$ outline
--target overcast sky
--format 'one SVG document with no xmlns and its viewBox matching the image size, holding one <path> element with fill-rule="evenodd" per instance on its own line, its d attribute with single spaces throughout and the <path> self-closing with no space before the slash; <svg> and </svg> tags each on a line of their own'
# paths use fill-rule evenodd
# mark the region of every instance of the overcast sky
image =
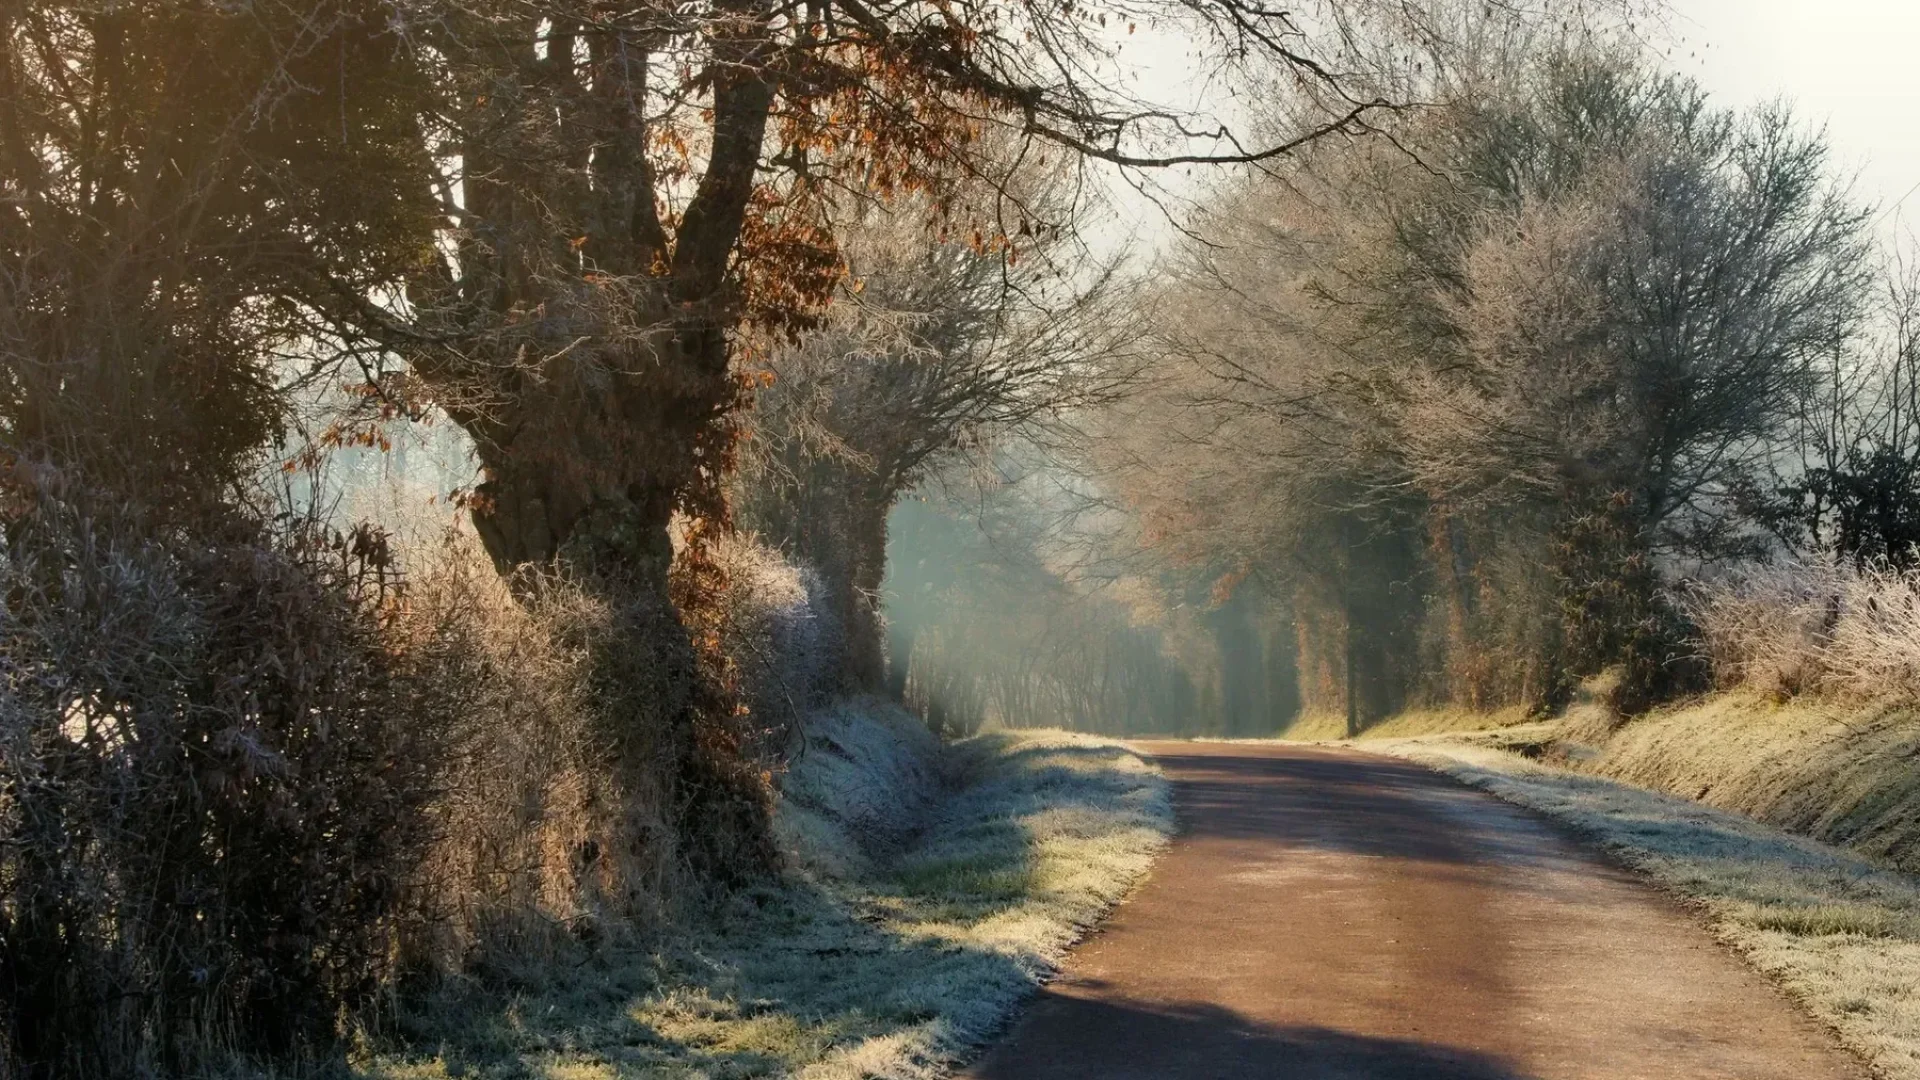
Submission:
<svg viewBox="0 0 1920 1080">
<path fill-rule="evenodd" d="M 1858 171 L 1858 195 L 1885 208 L 1884 230 L 1899 220 L 1902 232 L 1920 232 L 1920 118 L 1920 5 L 1911 0 L 1672 0 L 1670 61 L 1675 69 L 1693 76 L 1726 104 L 1750 104 L 1781 96 L 1792 100 L 1802 118 L 1827 125 L 1839 166 Z"/>
</svg>

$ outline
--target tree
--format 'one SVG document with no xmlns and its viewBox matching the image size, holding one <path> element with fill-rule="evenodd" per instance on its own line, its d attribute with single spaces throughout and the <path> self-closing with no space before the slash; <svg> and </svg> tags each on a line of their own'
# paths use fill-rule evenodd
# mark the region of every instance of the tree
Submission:
<svg viewBox="0 0 1920 1080">
<path fill-rule="evenodd" d="M 436 87 L 415 158 L 453 221 L 440 254 L 411 269 L 404 304 L 358 304 L 363 329 L 404 358 L 411 384 L 471 432 L 486 476 L 474 493 L 475 523 L 502 566 L 594 554 L 659 583 L 670 558 L 666 523 L 676 509 L 702 520 L 724 518 L 718 486 L 732 452 L 731 416 L 744 398 L 730 367 L 729 336 L 742 324 L 782 333 L 809 327 L 844 277 L 838 223 L 867 199 L 919 194 L 936 217 L 953 211 L 954 185 L 983 173 L 980 148 L 987 128 L 1011 128 L 1031 154 L 1037 141 L 1126 166 L 1273 158 L 1316 131 L 1357 123 L 1377 102 L 1359 102 L 1300 137 L 1264 146 L 1155 154 L 1147 146 L 1188 133 L 1177 116 L 1144 107 L 1084 70 L 1113 55 L 1106 15 L 1039 2 L 1002 7 L 905 4 L 724 2 L 694 5 L 451 0 L 408 8 L 396 31 Z M 1286 16 L 1235 0 L 1212 0 L 1191 10 L 1199 32 L 1326 82 L 1314 62 L 1293 50 Z M 1001 200 L 995 220 L 958 222 L 983 248 L 1007 252 L 1034 222 L 1017 199 Z"/>
<path fill-rule="evenodd" d="M 1811 391 L 1813 373 L 1842 346 L 1856 324 L 1865 287 L 1861 210 L 1829 184 L 1824 143 L 1775 109 L 1742 118 L 1709 112 L 1692 87 L 1623 73 L 1609 90 L 1641 117 L 1617 158 L 1598 160 L 1560 190 L 1523 190 L 1520 212 L 1488 220 L 1463 257 L 1460 290 L 1446 302 L 1463 347 L 1450 366 L 1418 372 L 1400 412 L 1409 461 L 1426 490 L 1458 502 L 1564 499 L 1581 491 L 1628 494 L 1651 544 L 1672 545 L 1679 519 L 1718 512 L 1710 505 L 1767 458 Z"/>
<path fill-rule="evenodd" d="M 877 689 L 885 672 L 880 608 L 889 514 L 902 495 L 953 456 L 1017 433 L 1032 439 L 1125 390 L 1138 366 L 1131 349 L 1138 330 L 1114 261 L 1069 275 L 1061 269 L 1062 254 L 1078 250 L 1064 233 L 1034 239 L 1027 253 L 1013 261 L 929 236 L 914 214 L 875 212 L 845 245 L 853 277 L 822 326 L 791 347 L 775 348 L 750 418 L 742 506 L 745 523 L 823 571 L 849 636 L 845 675 L 849 686 Z"/>
<path fill-rule="evenodd" d="M 1653 560 L 1719 535 L 1736 516 L 1731 497 L 1788 433 L 1815 373 L 1852 330 L 1861 293 L 1860 211 L 1828 180 L 1823 143 L 1776 110 L 1739 116 L 1711 109 L 1687 82 L 1646 74 L 1629 55 L 1551 50 L 1392 130 L 1406 156 L 1371 145 L 1323 145 L 1293 161 L 1280 182 L 1252 179 L 1198 224 L 1202 238 L 1176 264 L 1177 309 L 1214 311 L 1162 335 L 1177 368 L 1152 400 L 1156 424 L 1128 417 L 1131 492 L 1156 529 L 1190 553 L 1315 580 L 1350 639 L 1359 628 L 1405 673 L 1388 683 L 1481 702 L 1520 693 L 1550 705 L 1577 676 L 1620 658 L 1674 648 L 1635 636 L 1667 626 L 1651 593 L 1603 606 L 1625 622 L 1594 637 L 1591 598 L 1630 581 L 1643 593 L 1659 584 Z M 1356 606 L 1359 590 L 1382 587 L 1386 593 Z M 1387 558 L 1360 571 L 1362 550 Z M 1440 608 L 1425 616 L 1430 581 Z"/>
<path fill-rule="evenodd" d="M 1880 332 L 1825 366 L 1823 383 L 1808 398 L 1789 453 L 1736 494 L 1749 514 L 1792 552 L 1836 556 L 1863 568 L 1873 565 L 1912 566 L 1920 554 L 1920 380 L 1920 272 L 1897 257 L 1889 261 L 1881 281 L 1875 323 Z"/>
<path fill-rule="evenodd" d="M 763 772 L 740 761 L 727 675 L 703 621 L 721 589 L 710 540 L 731 526 L 724 483 L 736 464 L 739 411 L 749 397 L 736 349 L 744 334 L 794 335 L 814 327 L 844 279 L 843 228 L 871 204 L 913 198 L 940 228 L 1010 262 L 1041 220 L 1013 191 L 1000 191 L 981 218 L 961 213 L 958 186 L 988 176 L 1010 133 L 1017 155 L 1100 159 L 1125 169 L 1274 159 L 1321 133 L 1359 127 L 1383 102 L 1339 96 L 1333 76 L 1302 52 L 1288 15 L 1242 0 L 1150 4 L 1106 13 L 1052 0 L 997 4 L 639 0 L 423 0 L 398 7 L 385 48 L 406 55 L 430 90 L 414 102 L 419 138 L 397 158 L 414 172 L 401 197 L 432 194 L 446 224 L 412 238 L 416 257 L 393 267 L 389 295 L 341 286 L 327 308 L 343 354 L 366 363 L 369 411 L 411 414 L 436 406 L 471 436 L 483 475 L 468 497 L 477 530 L 500 569 L 564 566 L 605 595 L 629 641 L 609 645 L 608 713 L 619 766 L 683 790 L 689 828 L 739 836 L 743 863 L 765 856 Z M 1176 18 L 1230 68 L 1281 66 L 1327 89 L 1334 111 L 1274 141 L 1245 145 L 1226 129 L 1137 100 L 1112 72 L 1125 21 Z M 677 554 L 669 525 L 686 522 Z M 342 438 L 376 437 L 350 424 Z"/>
<path fill-rule="evenodd" d="M 405 65 L 384 49 L 389 12 L 381 0 L 317 0 L 304 8 L 275 4 L 250 13 L 200 0 L 98 4 L 36 0 L 0 9 L 0 352 L 0 436 L 8 453 L 81 472 L 86 485 L 110 485 L 158 509 L 195 505 L 245 479 L 281 426 L 285 405 L 275 361 L 296 346 L 318 303 L 330 301 L 334 288 L 362 292 L 385 280 L 395 262 L 410 256 L 408 233 L 432 227 L 425 198 L 407 199 L 390 154 L 413 130 Z"/>
<path fill-rule="evenodd" d="M 413 133 L 408 66 L 369 43 L 388 39 L 389 6 L 380 0 L 246 5 L 180 0 L 105 3 L 29 0 L 0 6 L 0 575 L 0 1073 L 17 1076 L 195 1074 L 250 1053 L 292 1054 L 334 1035 L 339 1017 L 376 999 L 393 960 L 409 877 L 422 857 L 450 709 L 393 621 L 398 578 L 382 537 L 364 530 L 342 538 L 256 513 L 235 492 L 248 489 L 287 416 L 282 364 L 336 288 L 367 290 L 386 280 L 411 231 L 432 227 L 427 200 L 398 198 L 391 151 Z"/>
</svg>

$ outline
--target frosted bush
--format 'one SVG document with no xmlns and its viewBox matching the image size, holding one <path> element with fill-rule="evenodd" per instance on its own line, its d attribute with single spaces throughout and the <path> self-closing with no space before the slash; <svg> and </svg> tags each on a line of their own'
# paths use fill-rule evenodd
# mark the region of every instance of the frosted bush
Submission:
<svg viewBox="0 0 1920 1080">
<path fill-rule="evenodd" d="M 844 634 L 825 599 L 822 579 L 812 568 L 788 560 L 778 551 L 743 533 L 721 539 L 713 555 L 727 577 L 722 645 L 737 670 L 745 703 L 759 721 L 756 726 L 782 733 L 789 732 L 802 712 L 823 704 L 834 692 Z"/>
<path fill-rule="evenodd" d="M 1827 563 L 1756 566 L 1694 588 L 1686 599 L 1717 681 L 1723 687 L 1745 686 L 1781 696 L 1812 692 L 1862 697 L 1920 695 L 1920 572 L 1883 567 L 1860 569 Z"/>
</svg>

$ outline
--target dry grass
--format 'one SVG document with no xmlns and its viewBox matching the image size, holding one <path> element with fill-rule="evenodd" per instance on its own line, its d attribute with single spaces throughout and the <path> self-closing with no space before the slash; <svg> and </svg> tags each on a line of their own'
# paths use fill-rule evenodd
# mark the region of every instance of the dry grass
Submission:
<svg viewBox="0 0 1920 1080">
<path fill-rule="evenodd" d="M 1719 686 L 1724 688 L 1745 687 L 1783 698 L 1810 691 L 1830 696 L 1873 699 L 1897 694 L 1909 700 L 1920 698 L 1920 571 L 1809 564 L 1805 565 L 1759 565 L 1693 591 L 1686 601 Z"/>
<path fill-rule="evenodd" d="M 1920 870 L 1920 771 L 1913 766 L 1920 753 L 1920 712 L 1910 705 L 1861 703 L 1801 697 L 1783 704 L 1751 693 L 1734 693 L 1643 717 L 1623 726 L 1576 758 L 1580 770 L 1696 800 L 1757 819 L 1779 828 L 1843 846 L 1911 872 Z"/>
<path fill-rule="evenodd" d="M 1596 838 L 1666 888 L 1702 906 L 1717 932 L 1833 1029 L 1881 1075 L 1892 1080 L 1920 1079 L 1920 882 L 1849 851 L 1781 832 L 1748 818 L 1693 801 L 1532 761 L 1509 748 L 1538 747 L 1551 729 L 1536 726 L 1512 731 L 1375 743 L 1375 748 L 1421 762 L 1504 798 L 1568 822 Z"/>
<path fill-rule="evenodd" d="M 1482 712 L 1460 707 L 1447 706 L 1411 709 L 1376 723 L 1361 732 L 1359 739 L 1400 738 L 1448 732 L 1477 731 L 1509 727 L 1526 722 L 1529 718 L 1524 708 L 1516 706 L 1491 712 Z M 1328 712 L 1307 712 L 1299 715 L 1275 737 L 1288 740 L 1315 741 L 1343 740 L 1347 736 L 1345 715 Z"/>
<path fill-rule="evenodd" d="M 914 1077 L 935 1075 L 1002 1025 L 1012 1010 L 1057 964 L 1067 946 L 1141 876 L 1171 829 L 1166 783 L 1141 757 L 1116 742 L 1062 733 L 1005 731 L 968 740 L 939 755 L 907 727 L 913 720 L 871 704 L 839 708 L 815 727 L 786 787 L 804 795 L 783 805 L 781 835 L 808 867 L 791 880 L 744 891 L 726 903 L 707 927 L 656 945 L 606 948 L 561 977 L 524 987 L 503 1006 L 497 995 L 445 996 L 411 1027 L 415 1050 L 371 1055 L 359 1064 L 363 1075 L 397 1078 L 478 1077 Z M 946 775 L 952 794 L 927 806 L 910 836 L 900 828 L 934 769 Z"/>
</svg>

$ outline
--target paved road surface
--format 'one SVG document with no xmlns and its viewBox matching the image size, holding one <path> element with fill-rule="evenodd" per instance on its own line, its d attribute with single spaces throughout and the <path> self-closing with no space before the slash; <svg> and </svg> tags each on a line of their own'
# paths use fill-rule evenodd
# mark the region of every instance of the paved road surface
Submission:
<svg viewBox="0 0 1920 1080">
<path fill-rule="evenodd" d="M 1720 946 L 1679 906 L 1524 812 L 1411 764 L 1349 752 L 1268 745 L 1148 743 L 1174 782 L 1182 832 L 1140 891 L 1080 948 L 1007 1038 L 967 1075 L 982 1080 L 1087 1080 L 1253 1078 L 1384 1080 L 1860 1080 L 1866 1073 L 1768 983 Z"/>
</svg>

